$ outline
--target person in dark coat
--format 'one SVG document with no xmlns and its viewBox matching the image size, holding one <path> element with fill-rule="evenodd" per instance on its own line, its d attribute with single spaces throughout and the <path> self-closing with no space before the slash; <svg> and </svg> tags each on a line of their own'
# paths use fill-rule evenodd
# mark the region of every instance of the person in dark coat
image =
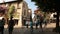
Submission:
<svg viewBox="0 0 60 34">
<path fill-rule="evenodd" d="M 1 34 L 5 33 L 4 32 L 4 27 L 5 21 L 3 17 L 1 21 L 0 19 L 0 23 L 1 25 L 0 26 Z"/>
<path fill-rule="evenodd" d="M 12 34 L 14 25 L 14 20 L 12 18 L 14 17 L 11 17 L 8 25 L 9 33 L 10 34 Z"/>
<path fill-rule="evenodd" d="M 5 20 L 2 13 L 0 13 L 0 30 L 1 34 L 5 33 L 4 32 L 4 28 Z"/>
</svg>

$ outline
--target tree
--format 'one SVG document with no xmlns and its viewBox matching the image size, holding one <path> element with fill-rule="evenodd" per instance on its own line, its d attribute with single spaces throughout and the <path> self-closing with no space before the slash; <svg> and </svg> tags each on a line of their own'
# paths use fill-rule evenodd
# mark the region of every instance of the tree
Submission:
<svg viewBox="0 0 60 34">
<path fill-rule="evenodd" d="M 35 2 L 39 9 L 40 8 L 42 11 L 47 12 L 56 12 L 57 13 L 56 18 L 57 18 L 56 21 L 56 28 L 59 27 L 59 15 L 60 11 L 59 13 L 60 9 L 59 11 L 60 7 L 59 2 L 60 4 L 59 0 L 30 0 L 34 2 Z"/>
<path fill-rule="evenodd" d="M 9 9 L 7 13 L 8 18 L 11 19 L 9 18 L 13 17 L 13 15 L 15 11 L 15 6 L 11 6 L 10 4 Z"/>
</svg>

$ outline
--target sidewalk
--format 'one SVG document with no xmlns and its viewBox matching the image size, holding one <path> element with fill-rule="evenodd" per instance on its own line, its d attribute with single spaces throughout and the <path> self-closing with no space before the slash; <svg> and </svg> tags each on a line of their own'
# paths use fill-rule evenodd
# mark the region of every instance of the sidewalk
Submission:
<svg viewBox="0 0 60 34">
<path fill-rule="evenodd" d="M 43 33 L 42 30 L 40 28 L 36 29 L 35 30 L 35 25 L 33 31 L 32 33 L 35 34 L 59 34 L 57 33 L 52 31 L 53 29 L 54 27 L 55 29 L 55 23 L 49 23 L 51 24 L 47 24 L 46 28 L 43 28 Z M 16 25 L 13 31 L 13 34 L 31 34 L 31 32 L 30 28 L 26 28 L 26 26 L 23 26 L 23 28 L 16 28 Z M 5 27 L 4 34 L 8 34 L 8 29 L 6 28 Z M 4 26 L 7 27 L 7 26 L 8 25 Z M 44 26 L 44 25 L 43 24 L 43 26 Z M 29 27 L 30 27 L 30 26 L 29 25 Z M 39 27 L 39 26 L 38 25 L 38 27 Z"/>
<path fill-rule="evenodd" d="M 43 29 L 43 33 L 41 29 L 33 29 L 33 32 L 32 33 L 35 34 L 59 34 L 55 32 L 52 32 L 52 28 L 48 29 L 50 28 L 46 29 Z M 26 28 L 16 28 L 13 30 L 13 34 L 31 34 L 31 31 L 28 27 L 28 29 Z M 4 34 L 8 34 L 8 29 L 5 29 Z"/>
<path fill-rule="evenodd" d="M 46 28 L 55 28 L 56 27 L 56 23 L 51 23 L 47 24 Z M 16 25 L 14 27 L 15 28 L 21 28 Z M 9 25 L 5 25 L 4 28 L 7 28 L 8 26 Z M 44 23 L 42 26 L 44 27 Z M 23 26 L 21 27 L 25 27 L 27 26 Z M 34 26 L 33 26 L 34 28 L 36 27 Z M 30 29 L 30 26 L 29 27 Z M 38 27 L 39 29 L 39 26 Z"/>
</svg>

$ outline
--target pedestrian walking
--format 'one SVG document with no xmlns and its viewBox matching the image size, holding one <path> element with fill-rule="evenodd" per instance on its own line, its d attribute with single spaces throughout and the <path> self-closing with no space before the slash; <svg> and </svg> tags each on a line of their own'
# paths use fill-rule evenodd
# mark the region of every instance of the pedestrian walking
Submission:
<svg viewBox="0 0 60 34">
<path fill-rule="evenodd" d="M 44 18 L 43 14 L 40 14 L 39 16 L 39 20 L 38 21 L 40 25 L 40 27 L 43 33 L 43 29 L 42 25 Z"/>
<path fill-rule="evenodd" d="M 47 21 L 45 17 L 43 23 L 45 24 L 44 27 L 45 29 L 47 25 Z"/>
<path fill-rule="evenodd" d="M 4 34 L 4 29 L 5 19 L 2 17 L 0 17 L 0 30 L 1 34 Z"/>
<path fill-rule="evenodd" d="M 36 24 L 36 30 L 38 28 L 39 22 L 37 19 Z"/>
<path fill-rule="evenodd" d="M 40 17 L 41 16 L 37 15 L 36 24 L 36 30 L 40 22 Z"/>
<path fill-rule="evenodd" d="M 42 15 L 37 15 L 37 22 L 36 26 L 40 25 L 41 30 L 42 29 L 43 17 Z"/>
<path fill-rule="evenodd" d="M 37 15 L 34 16 L 34 21 L 33 21 L 36 27 L 37 30 L 38 23 L 37 19 Z"/>
<path fill-rule="evenodd" d="M 47 20 L 48 22 L 47 17 L 47 13 L 45 11 L 44 16 L 44 21 L 43 19 L 44 27 L 45 29 L 47 25 Z"/>
<path fill-rule="evenodd" d="M 36 30 L 38 27 L 39 23 L 38 19 L 39 21 L 39 16 L 37 14 L 35 20 Z"/>
<path fill-rule="evenodd" d="M 33 33 L 33 23 L 34 22 L 30 21 L 30 28 Z"/>
<path fill-rule="evenodd" d="M 32 16 L 30 16 L 30 24 L 31 34 L 33 34 L 33 23 Z"/>
<path fill-rule="evenodd" d="M 37 30 L 37 20 L 35 20 L 35 25 Z"/>
<path fill-rule="evenodd" d="M 42 31 L 43 31 L 42 25 L 43 21 L 44 17 L 43 19 L 43 14 L 39 14 L 38 16 L 37 14 L 37 25 L 36 23 L 37 27 L 39 24 Z"/>
<path fill-rule="evenodd" d="M 12 20 L 13 17 L 11 17 L 9 22 L 8 27 L 9 34 L 12 34 L 14 25 L 15 25 L 14 22 L 13 18 Z"/>
<path fill-rule="evenodd" d="M 29 20 L 26 20 L 26 26 L 28 29 L 29 21 Z"/>
</svg>

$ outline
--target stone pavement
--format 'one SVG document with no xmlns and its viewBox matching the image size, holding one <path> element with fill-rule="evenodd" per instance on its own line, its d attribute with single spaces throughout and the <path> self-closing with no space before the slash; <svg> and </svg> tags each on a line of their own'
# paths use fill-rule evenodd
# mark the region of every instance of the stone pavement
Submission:
<svg viewBox="0 0 60 34">
<path fill-rule="evenodd" d="M 40 28 L 38 29 L 33 29 L 33 32 L 31 32 L 30 28 L 26 29 L 28 28 L 14 28 L 13 33 L 14 34 L 58 34 L 60 33 L 52 32 L 52 28 L 46 28 L 48 29 L 44 28 L 43 27 L 43 32 Z M 4 32 L 4 34 L 8 34 L 8 29 L 5 29 Z"/>
<path fill-rule="evenodd" d="M 52 31 L 54 27 L 54 29 L 56 24 L 54 23 L 47 24 L 46 28 L 43 28 L 43 32 L 42 29 L 39 28 L 38 29 L 35 29 L 35 25 L 32 33 L 30 28 L 26 28 L 26 26 L 23 27 L 23 28 L 14 28 L 14 30 L 13 30 L 13 34 L 60 34 Z M 4 34 L 8 34 L 8 29 L 6 28 L 4 29 Z M 43 26 L 45 26 L 43 25 Z M 6 27 L 6 26 L 5 26 Z"/>
</svg>

